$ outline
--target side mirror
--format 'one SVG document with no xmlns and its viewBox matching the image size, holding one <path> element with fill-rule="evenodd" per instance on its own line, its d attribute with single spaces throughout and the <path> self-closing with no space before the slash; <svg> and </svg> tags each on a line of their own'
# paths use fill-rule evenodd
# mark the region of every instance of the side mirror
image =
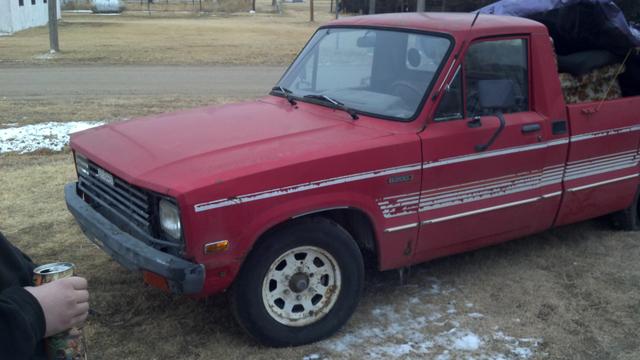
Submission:
<svg viewBox="0 0 640 360">
<path fill-rule="evenodd" d="M 495 116 L 499 119 L 500 123 L 499 127 L 486 144 L 478 144 L 475 148 L 477 152 L 482 152 L 487 150 L 495 141 L 504 128 L 506 123 L 502 112 L 512 108 L 516 105 L 515 90 L 515 84 L 513 80 L 509 79 L 499 79 L 497 80 L 478 80 L 478 86 L 480 107 L 483 109 L 490 109 L 495 111 Z M 479 125 L 479 116 L 476 123 Z M 474 124 L 475 118 L 470 124 Z"/>
</svg>

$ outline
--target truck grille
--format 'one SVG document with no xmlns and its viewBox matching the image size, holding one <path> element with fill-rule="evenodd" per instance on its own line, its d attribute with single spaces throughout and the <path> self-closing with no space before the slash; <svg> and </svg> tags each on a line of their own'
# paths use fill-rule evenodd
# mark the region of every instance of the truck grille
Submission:
<svg viewBox="0 0 640 360">
<path fill-rule="evenodd" d="M 76 161 L 78 172 L 78 186 L 81 191 L 86 194 L 95 202 L 105 207 L 131 221 L 148 233 L 151 233 L 151 214 L 150 197 L 148 193 L 112 175 L 93 163 L 84 158 L 77 156 Z"/>
</svg>

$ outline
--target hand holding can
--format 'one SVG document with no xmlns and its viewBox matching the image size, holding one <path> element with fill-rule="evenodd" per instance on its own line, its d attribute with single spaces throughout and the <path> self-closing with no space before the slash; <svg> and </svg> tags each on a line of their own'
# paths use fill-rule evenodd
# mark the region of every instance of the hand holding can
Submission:
<svg viewBox="0 0 640 360">
<path fill-rule="evenodd" d="M 45 316 L 46 328 L 46 343 L 49 359 L 74 360 L 87 359 L 86 348 L 81 327 L 88 316 L 89 308 L 89 294 L 87 288 L 87 281 L 83 278 L 73 276 L 75 271 L 75 266 L 70 263 L 56 263 L 40 266 L 34 270 L 34 284 L 37 286 L 24 288 L 38 300 Z"/>
<path fill-rule="evenodd" d="M 76 277 L 68 277 L 52 282 L 43 284 L 37 287 L 26 288 L 39 302 L 44 312 L 46 325 L 46 338 L 74 327 L 81 327 L 86 319 L 88 314 L 89 304 L 89 294 L 87 290 L 87 282 L 84 278 Z"/>
</svg>

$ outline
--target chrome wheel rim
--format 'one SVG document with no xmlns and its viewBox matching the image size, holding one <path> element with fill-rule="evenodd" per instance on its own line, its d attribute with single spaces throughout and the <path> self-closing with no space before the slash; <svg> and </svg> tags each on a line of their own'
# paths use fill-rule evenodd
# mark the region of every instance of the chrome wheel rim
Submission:
<svg viewBox="0 0 640 360">
<path fill-rule="evenodd" d="M 297 327 L 309 325 L 323 318 L 334 306 L 341 290 L 341 278 L 340 269 L 334 257 L 323 249 L 313 246 L 303 246 L 289 250 L 276 259 L 270 266 L 263 280 L 262 297 L 264 305 L 269 315 L 281 324 Z"/>
</svg>

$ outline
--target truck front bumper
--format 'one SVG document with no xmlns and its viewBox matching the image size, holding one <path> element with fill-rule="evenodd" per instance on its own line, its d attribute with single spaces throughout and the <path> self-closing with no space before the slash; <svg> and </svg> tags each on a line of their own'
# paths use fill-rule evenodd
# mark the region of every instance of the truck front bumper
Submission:
<svg viewBox="0 0 640 360">
<path fill-rule="evenodd" d="M 131 270 L 148 271 L 167 279 L 170 290 L 175 293 L 192 294 L 197 294 L 202 291 L 205 278 L 205 269 L 204 265 L 190 262 L 177 256 L 165 253 L 150 246 L 138 239 L 123 231 L 84 201 L 78 194 L 76 189 L 77 183 L 73 182 L 66 185 L 64 190 L 66 203 L 68 208 L 89 240 L 90 240 L 106 252 L 120 264 Z"/>
</svg>

